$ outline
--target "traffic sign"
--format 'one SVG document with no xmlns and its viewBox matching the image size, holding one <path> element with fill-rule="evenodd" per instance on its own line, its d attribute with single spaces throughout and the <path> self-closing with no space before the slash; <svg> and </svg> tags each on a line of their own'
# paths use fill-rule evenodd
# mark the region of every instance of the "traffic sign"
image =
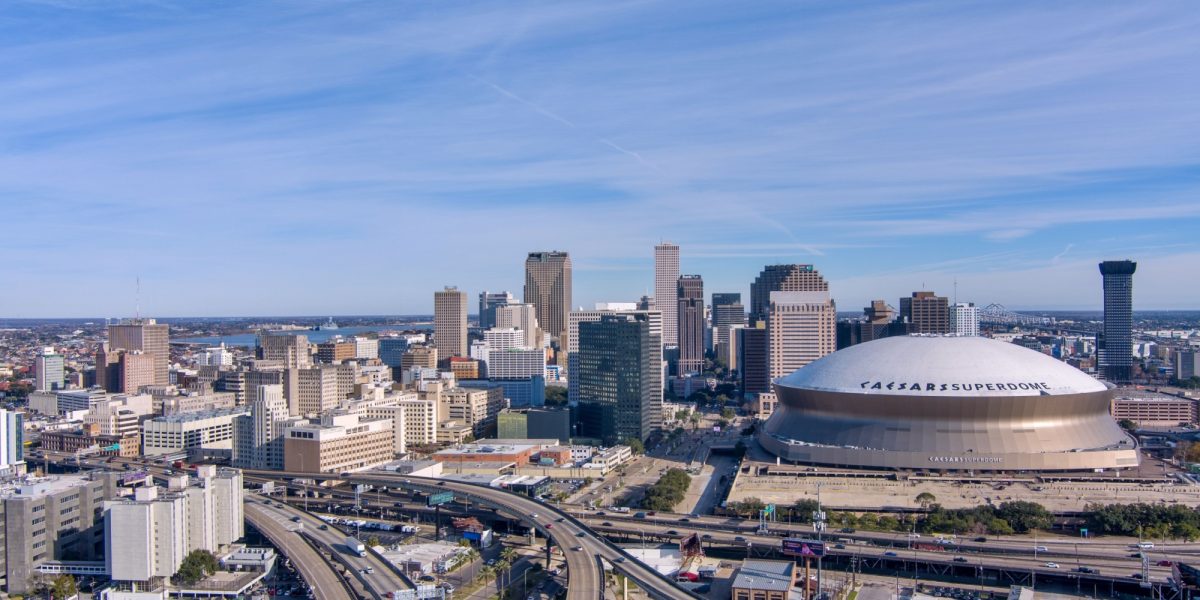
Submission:
<svg viewBox="0 0 1200 600">
<path fill-rule="evenodd" d="M 446 504 L 454 501 L 454 496 L 453 492 L 440 492 L 429 495 L 427 502 L 427 506 L 436 506 Z"/>
</svg>

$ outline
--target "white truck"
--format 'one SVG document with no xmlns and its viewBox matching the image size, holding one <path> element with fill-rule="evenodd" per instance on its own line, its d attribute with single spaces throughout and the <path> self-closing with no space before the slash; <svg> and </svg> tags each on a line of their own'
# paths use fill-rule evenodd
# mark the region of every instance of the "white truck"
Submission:
<svg viewBox="0 0 1200 600">
<path fill-rule="evenodd" d="M 348 549 L 352 554 L 356 554 L 360 557 L 365 557 L 366 555 L 365 545 L 360 541 L 352 536 L 345 539 L 344 543 Z"/>
</svg>

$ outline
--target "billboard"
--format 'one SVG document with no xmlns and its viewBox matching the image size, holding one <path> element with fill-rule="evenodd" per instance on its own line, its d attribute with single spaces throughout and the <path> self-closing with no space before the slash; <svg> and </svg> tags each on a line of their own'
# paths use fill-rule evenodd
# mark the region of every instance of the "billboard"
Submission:
<svg viewBox="0 0 1200 600">
<path fill-rule="evenodd" d="M 437 493 L 430 494 L 427 500 L 427 506 L 436 506 L 449 503 L 454 501 L 454 496 L 453 492 L 439 492 Z"/>
<path fill-rule="evenodd" d="M 784 538 L 782 542 L 781 550 L 784 555 L 817 558 L 823 557 L 825 554 L 824 542 L 813 540 L 797 538 Z"/>
<path fill-rule="evenodd" d="M 143 470 L 131 471 L 125 472 L 120 476 L 121 485 L 129 485 L 146 481 L 149 477 L 148 471 Z"/>
</svg>

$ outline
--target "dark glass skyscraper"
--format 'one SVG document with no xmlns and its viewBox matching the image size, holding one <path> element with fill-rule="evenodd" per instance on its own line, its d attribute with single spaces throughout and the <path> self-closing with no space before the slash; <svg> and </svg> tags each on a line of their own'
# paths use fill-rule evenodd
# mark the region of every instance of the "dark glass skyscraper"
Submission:
<svg viewBox="0 0 1200 600">
<path fill-rule="evenodd" d="M 698 275 L 684 275 L 678 278 L 677 291 L 677 310 L 679 359 L 677 365 L 677 375 L 702 372 L 704 365 L 705 333 L 705 308 L 702 277 Z"/>
<path fill-rule="evenodd" d="M 1136 269 L 1136 263 L 1128 260 L 1100 262 L 1099 269 L 1103 278 L 1103 296 L 1104 320 L 1101 332 L 1097 336 L 1097 354 L 1100 376 L 1114 383 L 1129 383 L 1132 379 L 1132 276 Z"/>
<path fill-rule="evenodd" d="M 602 315 L 599 321 L 579 323 L 578 372 L 571 375 L 579 378 L 579 434 L 584 437 L 595 438 L 606 444 L 613 444 L 628 438 L 646 439 L 661 422 L 662 399 L 661 354 L 661 336 L 651 334 L 649 315 L 643 314 Z"/>
</svg>

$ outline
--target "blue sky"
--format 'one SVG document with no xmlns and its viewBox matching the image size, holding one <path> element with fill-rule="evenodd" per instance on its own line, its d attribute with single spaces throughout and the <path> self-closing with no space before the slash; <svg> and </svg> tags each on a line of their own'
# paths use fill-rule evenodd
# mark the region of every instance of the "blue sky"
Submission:
<svg viewBox="0 0 1200 600">
<path fill-rule="evenodd" d="M 575 304 L 633 299 L 652 288 L 652 245 L 662 238 L 681 244 L 683 271 L 704 275 L 707 291 L 742 291 L 765 263 L 812 262 L 828 279 L 841 311 L 926 288 L 949 294 L 957 279 L 959 300 L 1021 308 L 1099 308 L 1099 259 L 1136 259 L 1136 308 L 1200 308 L 1200 16 L 1192 2 L 573 2 L 107 2 L 19 1 L 0 4 L 0 221 L 4 234 L 0 316 L 120 316 L 133 312 L 136 278 L 141 277 L 141 312 L 155 315 L 396 314 L 430 312 L 433 291 L 448 283 L 467 290 L 520 290 L 526 251 L 567 249 L 575 262 Z"/>
</svg>

